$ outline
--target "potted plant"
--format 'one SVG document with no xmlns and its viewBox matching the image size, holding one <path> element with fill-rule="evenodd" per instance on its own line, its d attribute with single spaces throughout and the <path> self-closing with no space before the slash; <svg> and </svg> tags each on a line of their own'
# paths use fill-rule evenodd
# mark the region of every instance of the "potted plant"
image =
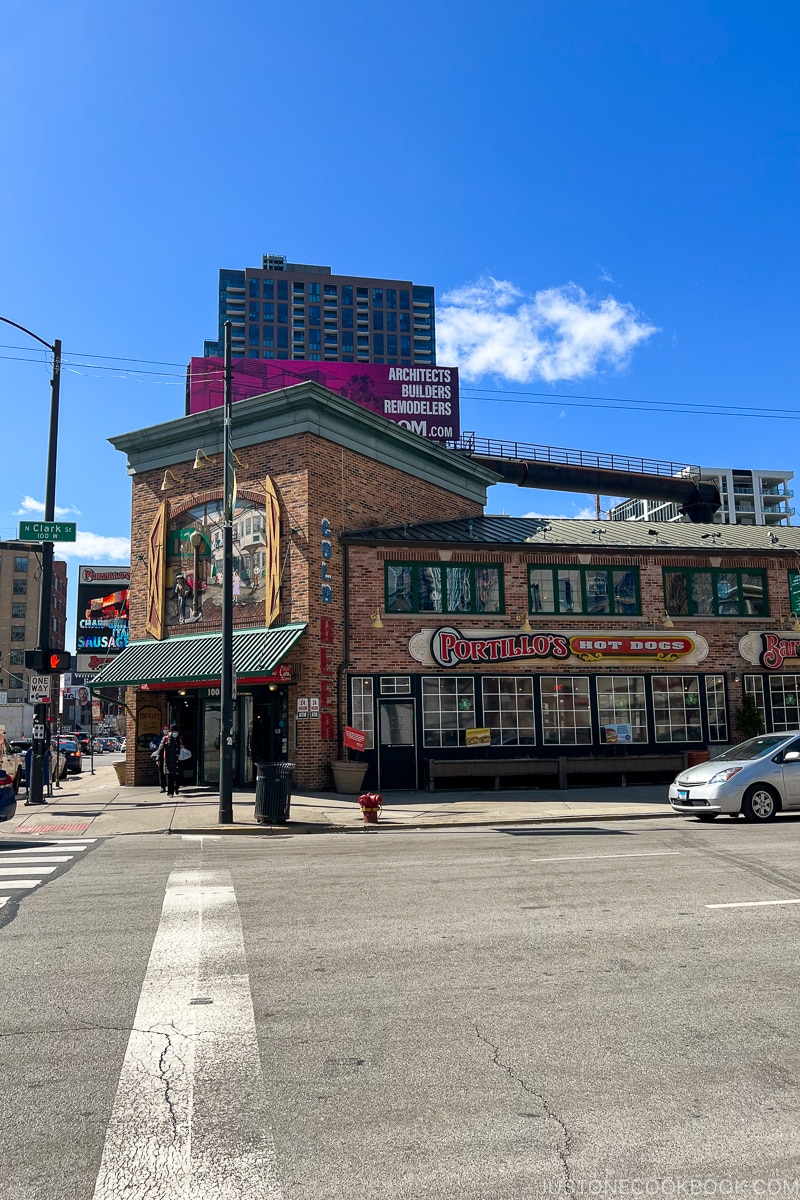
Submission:
<svg viewBox="0 0 800 1200">
<path fill-rule="evenodd" d="M 734 721 L 736 730 L 744 741 L 759 736 L 764 733 L 764 723 L 754 697 L 750 695 L 744 695 L 741 706 L 735 710 Z"/>
<path fill-rule="evenodd" d="M 360 793 L 368 767 L 368 763 L 345 759 L 332 761 L 332 768 L 336 790 L 340 793 L 356 795 Z"/>
</svg>

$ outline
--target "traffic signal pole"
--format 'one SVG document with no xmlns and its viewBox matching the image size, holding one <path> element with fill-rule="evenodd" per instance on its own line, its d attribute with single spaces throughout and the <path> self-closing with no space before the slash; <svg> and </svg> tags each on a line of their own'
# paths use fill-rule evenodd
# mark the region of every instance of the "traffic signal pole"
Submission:
<svg viewBox="0 0 800 1200">
<path fill-rule="evenodd" d="M 56 476 L 61 369 L 61 341 L 57 338 L 53 344 L 53 373 L 51 381 L 51 397 L 44 521 L 51 522 L 55 520 Z M 31 772 L 27 804 L 45 804 L 44 791 L 44 759 L 49 747 L 48 705 L 36 704 L 34 709 Z M 38 645 L 45 671 L 49 671 L 49 656 L 50 652 L 54 542 L 42 542 L 41 555 L 41 580 Z"/>
</svg>

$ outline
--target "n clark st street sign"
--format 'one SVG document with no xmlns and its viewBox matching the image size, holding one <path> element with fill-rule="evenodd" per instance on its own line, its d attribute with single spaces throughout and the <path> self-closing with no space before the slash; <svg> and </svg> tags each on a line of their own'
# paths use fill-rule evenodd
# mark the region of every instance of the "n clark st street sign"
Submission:
<svg viewBox="0 0 800 1200">
<path fill-rule="evenodd" d="M 32 542 L 75 542 L 77 528 L 74 522 L 20 521 L 19 526 L 18 540 Z"/>
</svg>

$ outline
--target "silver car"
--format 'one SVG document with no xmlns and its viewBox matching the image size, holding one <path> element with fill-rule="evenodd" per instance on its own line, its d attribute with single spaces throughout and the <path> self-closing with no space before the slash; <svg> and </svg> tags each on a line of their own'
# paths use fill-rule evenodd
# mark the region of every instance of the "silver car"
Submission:
<svg viewBox="0 0 800 1200">
<path fill-rule="evenodd" d="M 721 813 L 736 817 L 742 812 L 749 822 L 764 822 L 773 820 L 778 810 L 800 809 L 800 730 L 777 734 L 768 734 L 750 739 L 727 750 L 712 760 L 682 771 L 670 786 L 669 795 L 670 804 L 675 811 L 705 821 L 712 821 Z"/>
</svg>

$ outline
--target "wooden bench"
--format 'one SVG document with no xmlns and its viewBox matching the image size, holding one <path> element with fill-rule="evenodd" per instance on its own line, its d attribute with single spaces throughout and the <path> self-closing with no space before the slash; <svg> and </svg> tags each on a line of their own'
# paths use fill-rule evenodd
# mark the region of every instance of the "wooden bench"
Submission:
<svg viewBox="0 0 800 1200">
<path fill-rule="evenodd" d="M 626 787 L 628 775 L 648 773 L 677 774 L 687 766 L 687 755 L 683 753 L 664 754 L 588 757 L 578 756 L 563 756 L 556 758 L 458 759 L 428 759 L 428 790 L 433 792 L 437 781 L 449 778 L 492 778 L 494 789 L 499 791 L 501 778 L 533 776 L 552 777 L 554 786 L 561 790 L 567 789 L 569 777 L 577 775 L 619 775 L 621 787 Z"/>
<path fill-rule="evenodd" d="M 438 759 L 430 758 L 428 761 L 429 791 L 434 792 L 436 781 L 440 779 L 467 776 L 474 778 L 494 778 L 494 790 L 500 790 L 500 777 L 517 777 L 533 775 L 558 777 L 558 759 L 513 758 L 492 760 L 478 759 Z"/>
</svg>

